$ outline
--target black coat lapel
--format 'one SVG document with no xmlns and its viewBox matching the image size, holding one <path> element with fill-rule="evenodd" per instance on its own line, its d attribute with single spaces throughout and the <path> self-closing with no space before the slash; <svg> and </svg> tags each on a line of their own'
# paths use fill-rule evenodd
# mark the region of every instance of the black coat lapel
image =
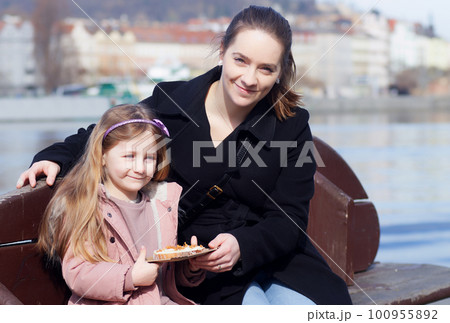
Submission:
<svg viewBox="0 0 450 323">
<path fill-rule="evenodd" d="M 158 89 L 155 89 L 157 99 L 155 105 L 158 115 L 168 126 L 171 136 L 171 140 L 169 144 L 171 157 L 171 167 L 190 185 L 194 184 L 189 178 L 190 171 L 193 161 L 193 141 L 208 140 L 205 138 L 199 138 L 198 135 L 202 127 L 209 127 L 200 116 L 204 107 L 204 100 L 211 84 L 220 78 L 221 67 L 216 67 L 208 72 L 193 79 L 187 82 L 175 82 L 161 83 Z"/>
</svg>

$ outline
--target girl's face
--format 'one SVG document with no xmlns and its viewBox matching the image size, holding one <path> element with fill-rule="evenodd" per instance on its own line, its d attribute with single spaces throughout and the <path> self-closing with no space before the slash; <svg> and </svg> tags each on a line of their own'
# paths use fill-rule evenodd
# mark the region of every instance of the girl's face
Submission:
<svg viewBox="0 0 450 323">
<path fill-rule="evenodd" d="M 223 68 L 221 78 L 221 83 L 226 100 L 237 107 L 252 108 L 263 98 L 267 95 L 274 85 L 280 74 L 283 48 L 280 42 L 270 34 L 261 30 L 252 30 L 250 29 L 239 32 L 229 46 L 222 54 L 220 58 L 223 60 Z"/>
<path fill-rule="evenodd" d="M 157 164 L 156 156 L 156 139 L 153 133 L 147 131 L 132 139 L 127 141 L 121 141 L 111 149 L 103 154 L 102 163 L 105 169 L 107 179 L 104 184 L 106 189 L 113 197 L 124 200 L 133 200 L 137 198 L 137 192 L 150 182 L 155 172 Z"/>
</svg>

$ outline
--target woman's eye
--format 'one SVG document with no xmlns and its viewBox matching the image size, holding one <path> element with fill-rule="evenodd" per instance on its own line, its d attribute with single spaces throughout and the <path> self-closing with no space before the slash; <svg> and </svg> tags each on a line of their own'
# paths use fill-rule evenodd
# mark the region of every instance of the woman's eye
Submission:
<svg viewBox="0 0 450 323">
<path fill-rule="evenodd" d="M 245 63 L 244 59 L 240 58 L 241 57 L 236 57 L 234 60 L 238 63 Z"/>
<path fill-rule="evenodd" d="M 123 157 L 128 158 L 134 158 L 134 155 L 132 154 L 127 154 Z"/>
<path fill-rule="evenodd" d="M 262 70 L 268 73 L 273 73 L 273 72 L 272 68 L 268 67 L 263 67 Z"/>
</svg>

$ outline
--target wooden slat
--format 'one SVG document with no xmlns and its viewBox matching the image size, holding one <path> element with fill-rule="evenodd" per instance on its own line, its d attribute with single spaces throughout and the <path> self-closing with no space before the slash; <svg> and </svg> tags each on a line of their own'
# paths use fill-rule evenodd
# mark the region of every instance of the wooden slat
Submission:
<svg viewBox="0 0 450 323">
<path fill-rule="evenodd" d="M 373 263 L 378 250 L 380 238 L 380 227 L 377 212 L 373 203 L 366 201 L 358 201 L 351 204 L 349 215 L 352 217 L 352 225 L 350 237 L 352 248 L 353 268 L 354 272 L 365 271 Z"/>
<path fill-rule="evenodd" d="M 23 240 L 36 239 L 40 221 L 49 200 L 54 191 L 54 189 L 47 186 L 45 181 L 40 180 L 36 188 L 32 188 L 28 186 L 20 190 L 17 190 L 2 196 L 0 202 L 0 244 Z"/>
<path fill-rule="evenodd" d="M 37 251 L 34 244 L 28 244 L 24 245 L 5 247 L 0 248 L 0 263 L 2 266 L 0 279 L 2 284 L 16 297 L 23 303 L 28 305 L 43 304 L 66 304 L 69 295 L 69 291 L 64 282 L 60 273 L 56 269 L 45 268 L 45 263 L 42 257 Z"/>
<path fill-rule="evenodd" d="M 361 305 L 408 305 L 425 304 L 450 297 L 450 268 L 439 266 L 423 264 L 410 264 L 376 263 L 370 267 L 367 271 L 356 274 L 355 279 L 356 285 L 350 287 L 349 291 L 354 304 Z"/>
<path fill-rule="evenodd" d="M 353 200 L 327 179 L 321 173 L 317 172 L 315 176 L 315 184 L 316 190 L 310 206 L 310 214 L 307 232 L 318 250 L 335 273 L 346 281 L 347 284 L 352 284 L 353 268 L 351 245 L 349 242 L 349 237 L 351 226 L 349 222 L 348 207 Z"/>
</svg>

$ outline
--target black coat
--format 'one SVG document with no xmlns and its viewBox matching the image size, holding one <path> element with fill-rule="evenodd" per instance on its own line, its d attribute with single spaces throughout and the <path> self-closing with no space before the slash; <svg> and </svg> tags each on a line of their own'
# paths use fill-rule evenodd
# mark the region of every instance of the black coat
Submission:
<svg viewBox="0 0 450 323">
<path fill-rule="evenodd" d="M 309 202 L 313 195 L 315 164 L 307 148 L 312 139 L 308 123 L 309 114 L 306 110 L 299 108 L 294 116 L 280 123 L 265 98 L 254 108 L 245 121 L 216 148 L 211 147 L 210 129 L 204 108 L 204 101 L 210 85 L 220 77 L 220 67 L 214 69 L 188 82 L 170 82 L 158 84 L 152 96 L 140 102 L 156 111 L 157 115 L 167 126 L 171 135 L 170 149 L 171 161 L 170 179 L 178 182 L 184 189 L 180 205 L 185 210 L 197 203 L 212 185 L 217 184 L 226 171 L 232 178 L 225 186 L 223 194 L 179 233 L 179 242 L 190 241 L 190 235 L 196 235 L 202 244 L 206 244 L 219 233 L 228 232 L 234 235 L 239 243 L 241 258 L 232 271 L 218 274 L 208 273 L 206 281 L 196 288 L 185 289 L 184 293 L 189 297 L 203 304 L 241 304 L 245 288 L 260 269 L 272 273 L 274 277 L 319 304 L 351 304 L 345 282 L 332 272 L 305 234 L 308 220 Z M 36 155 L 35 160 L 54 160 L 62 166 L 62 173 L 66 172 L 80 153 L 90 133 L 89 129 L 66 139 L 66 143 L 55 144 Z M 241 167 L 235 167 L 233 160 L 236 154 L 235 143 L 245 137 L 249 138 L 252 146 Z"/>
</svg>

